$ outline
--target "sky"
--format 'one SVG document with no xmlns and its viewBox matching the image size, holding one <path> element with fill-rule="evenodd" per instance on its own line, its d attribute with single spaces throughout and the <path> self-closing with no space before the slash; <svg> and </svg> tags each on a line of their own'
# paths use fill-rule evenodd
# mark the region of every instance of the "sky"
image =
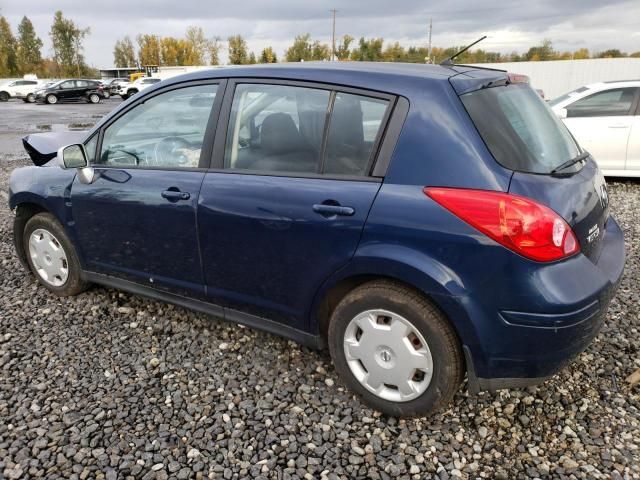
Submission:
<svg viewBox="0 0 640 480">
<path fill-rule="evenodd" d="M 81 28 L 90 27 L 91 33 L 84 42 L 86 62 L 95 67 L 104 68 L 113 65 L 113 47 L 116 40 L 128 34 L 133 40 L 138 33 L 151 33 L 163 36 L 183 36 L 187 26 L 194 25 L 202 27 L 208 37 L 218 36 L 223 39 L 238 33 L 246 38 L 250 49 L 258 54 L 265 46 L 273 46 L 280 58 L 295 36 L 309 32 L 315 40 L 331 43 L 331 8 L 337 9 L 336 37 L 348 34 L 354 37 L 383 37 L 387 43 L 397 41 L 404 45 L 426 45 L 429 20 L 433 21 L 433 45 L 440 47 L 468 44 L 483 35 L 489 37 L 479 45 L 483 49 L 505 53 L 521 52 L 549 37 L 557 50 L 574 50 L 585 47 L 594 52 L 614 48 L 629 52 L 640 51 L 640 0 L 547 0 L 526 2 L 487 0 L 480 2 L 457 0 L 358 0 L 325 2 L 316 0 L 283 0 L 276 2 L 264 0 L 215 1 L 191 0 L 123 0 L 119 1 L 61 0 L 0 0 L 0 14 L 8 19 L 15 33 L 23 14 L 30 18 L 44 44 L 43 55 L 51 56 L 51 43 L 48 34 L 55 10 L 60 9 Z M 226 51 L 221 58 L 226 62 Z"/>
</svg>

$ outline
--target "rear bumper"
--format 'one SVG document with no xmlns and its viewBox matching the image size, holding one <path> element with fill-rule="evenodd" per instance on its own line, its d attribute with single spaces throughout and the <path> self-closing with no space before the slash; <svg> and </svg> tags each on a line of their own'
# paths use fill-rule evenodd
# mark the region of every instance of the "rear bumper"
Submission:
<svg viewBox="0 0 640 480">
<path fill-rule="evenodd" d="M 605 319 L 609 304 L 616 291 L 624 269 L 625 257 L 623 233 L 612 217 L 607 221 L 601 254 L 597 262 L 592 262 L 581 254 L 554 267 L 541 266 L 541 274 L 533 276 L 533 287 L 537 288 L 538 305 L 540 296 L 550 298 L 564 298 L 566 302 L 559 311 L 557 304 L 549 306 L 550 314 L 537 307 L 535 312 L 527 311 L 527 301 L 522 302 L 523 308 L 501 310 L 489 312 L 469 298 L 465 310 L 474 321 L 480 319 L 479 344 L 464 346 L 469 378 L 469 391 L 474 392 L 507 388 L 519 388 L 543 382 L 567 364 L 586 348 L 598 334 Z M 558 285 L 567 285 L 566 291 L 558 291 Z M 553 283 L 548 276 L 554 274 Z"/>
</svg>

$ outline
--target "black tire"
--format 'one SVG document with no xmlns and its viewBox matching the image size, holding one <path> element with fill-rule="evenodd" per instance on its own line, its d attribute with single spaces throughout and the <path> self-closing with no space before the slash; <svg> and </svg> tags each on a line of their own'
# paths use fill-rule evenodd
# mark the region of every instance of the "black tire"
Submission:
<svg viewBox="0 0 640 480">
<path fill-rule="evenodd" d="M 101 100 L 99 95 L 95 93 L 93 93 L 88 96 L 87 100 L 89 103 L 96 104 L 100 102 L 100 100 Z"/>
<path fill-rule="evenodd" d="M 120 95 L 123 100 L 126 100 L 130 97 L 126 94 L 122 94 Z"/>
<path fill-rule="evenodd" d="M 127 91 L 127 98 L 128 98 L 137 94 L 139 90 L 133 89 Z"/>
<path fill-rule="evenodd" d="M 35 103 L 36 99 L 34 94 L 33 93 L 29 93 L 31 94 L 28 94 L 25 100 L 28 103 Z"/>
<path fill-rule="evenodd" d="M 356 393 L 369 405 L 379 411 L 391 416 L 405 417 L 430 414 L 445 407 L 451 402 L 463 379 L 464 371 L 463 356 L 460 343 L 454 330 L 443 314 L 419 292 L 394 282 L 385 280 L 369 282 L 358 287 L 345 296 L 335 309 L 331 317 L 328 332 L 328 341 L 331 354 L 336 370 L 349 389 Z M 362 312 L 374 309 L 384 309 L 398 314 L 411 322 L 426 340 L 433 359 L 433 372 L 431 380 L 426 389 L 418 398 L 404 402 L 395 402 L 384 399 L 367 390 L 353 374 L 348 364 L 343 345 L 346 330 L 350 321 Z"/>
<path fill-rule="evenodd" d="M 76 295 L 86 290 L 90 286 L 87 282 L 83 280 L 81 275 L 82 269 L 76 251 L 63 228 L 53 215 L 49 213 L 38 213 L 29 219 L 25 226 L 23 233 L 23 243 L 30 269 L 41 285 L 42 285 L 57 296 L 71 296 Z M 61 286 L 55 286 L 48 283 L 38 274 L 34 265 L 30 254 L 29 241 L 32 233 L 38 229 L 45 230 L 53 234 L 66 254 L 68 275 L 66 280 Z"/>
<path fill-rule="evenodd" d="M 47 104 L 56 104 L 58 101 L 58 99 L 56 95 L 52 94 L 48 94 L 45 99 Z"/>
<path fill-rule="evenodd" d="M 8 92 L 3 91 L 1 92 L 0 93 L 0 102 L 6 102 L 9 100 L 10 96 Z"/>
</svg>

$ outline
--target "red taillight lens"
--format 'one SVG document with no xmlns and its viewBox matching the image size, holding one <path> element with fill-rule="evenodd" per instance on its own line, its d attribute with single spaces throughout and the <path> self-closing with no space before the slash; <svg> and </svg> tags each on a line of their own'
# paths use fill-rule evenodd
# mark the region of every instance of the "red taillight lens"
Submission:
<svg viewBox="0 0 640 480">
<path fill-rule="evenodd" d="M 580 246 L 572 230 L 565 220 L 552 210 L 528 198 L 499 192 L 450 188 L 425 187 L 424 193 L 448 210 L 478 230 L 504 246 L 528 258 L 538 261 L 546 262 L 558 260 L 579 252 Z"/>
</svg>

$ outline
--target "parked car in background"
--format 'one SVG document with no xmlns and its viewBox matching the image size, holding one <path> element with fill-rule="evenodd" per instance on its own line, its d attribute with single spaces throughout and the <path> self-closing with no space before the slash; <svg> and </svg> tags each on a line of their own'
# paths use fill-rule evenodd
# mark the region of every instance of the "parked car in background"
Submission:
<svg viewBox="0 0 640 480">
<path fill-rule="evenodd" d="M 99 82 L 93 80 L 77 79 L 65 79 L 54 83 L 43 89 L 37 90 L 35 94 L 36 101 L 44 103 L 53 104 L 60 102 L 85 100 L 90 103 L 99 103 L 104 97 L 103 88 Z"/>
<path fill-rule="evenodd" d="M 38 80 L 22 79 L 8 81 L 0 85 L 0 102 L 5 102 L 12 98 L 18 98 L 23 100 L 26 102 L 31 103 L 35 102 L 35 91 L 41 84 Z"/>
<path fill-rule="evenodd" d="M 536 92 L 520 76 L 474 67 L 345 62 L 210 69 L 168 79 L 120 105 L 88 132 L 56 132 L 29 135 L 22 141 L 36 166 L 15 169 L 9 181 L 9 205 L 15 212 L 14 235 L 18 256 L 44 287 L 59 296 L 80 294 L 92 282 L 153 297 L 285 336 L 319 349 L 327 345 L 343 382 L 373 407 L 393 416 L 424 414 L 449 404 L 467 372 L 469 391 L 528 386 L 545 380 L 586 348 L 599 331 L 622 274 L 625 259 L 623 234 L 610 212 L 604 179 L 592 157 L 583 150 Z"/>
<path fill-rule="evenodd" d="M 117 95 L 120 85 L 125 83 L 129 83 L 129 79 L 125 78 L 116 78 L 110 79 L 104 81 L 105 90 L 109 91 L 110 95 Z"/>
<path fill-rule="evenodd" d="M 126 99 L 153 85 L 158 83 L 162 80 L 158 78 L 148 77 L 142 77 L 130 83 L 128 82 L 119 84 L 118 93 L 123 99 Z"/>
<path fill-rule="evenodd" d="M 640 177 L 640 80 L 635 81 L 615 81 L 592 84 L 574 90 L 551 101 L 550 105 L 554 111 L 563 121 L 581 145 L 593 155 L 605 175 L 618 176 Z"/>
</svg>

